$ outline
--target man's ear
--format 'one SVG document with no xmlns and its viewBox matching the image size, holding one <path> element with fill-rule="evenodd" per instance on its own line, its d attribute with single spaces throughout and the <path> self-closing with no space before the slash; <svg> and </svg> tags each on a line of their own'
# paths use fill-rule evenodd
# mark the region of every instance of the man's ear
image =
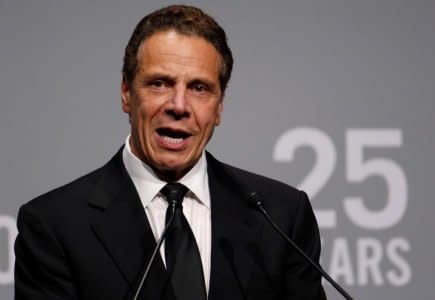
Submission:
<svg viewBox="0 0 435 300">
<path fill-rule="evenodd" d="M 121 85 L 121 94 L 122 106 L 122 110 L 126 113 L 130 114 L 131 110 L 131 94 L 130 90 L 129 85 L 123 77 Z"/>
<path fill-rule="evenodd" d="M 223 111 L 223 104 L 224 106 L 223 96 L 222 99 L 221 98 L 219 105 L 218 103 L 217 112 L 217 117 L 215 122 L 215 126 L 216 126 L 220 125 Z"/>
</svg>

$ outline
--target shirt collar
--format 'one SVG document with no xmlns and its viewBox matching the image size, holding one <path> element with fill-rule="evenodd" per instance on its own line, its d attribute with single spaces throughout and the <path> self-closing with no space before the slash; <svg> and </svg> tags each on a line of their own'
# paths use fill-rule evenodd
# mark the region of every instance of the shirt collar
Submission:
<svg viewBox="0 0 435 300">
<path fill-rule="evenodd" d="M 129 143 L 130 135 L 126 139 L 125 146 L 123 150 L 123 161 L 127 171 L 134 183 L 144 207 L 146 207 L 155 197 L 167 182 L 161 180 L 157 176 L 152 168 L 133 154 Z M 193 197 L 210 209 L 210 201 L 207 170 L 207 163 L 204 150 L 198 161 L 189 172 L 182 177 L 178 182 L 184 184 L 190 191 L 193 195 Z M 187 197 L 190 194 L 189 191 Z"/>
</svg>

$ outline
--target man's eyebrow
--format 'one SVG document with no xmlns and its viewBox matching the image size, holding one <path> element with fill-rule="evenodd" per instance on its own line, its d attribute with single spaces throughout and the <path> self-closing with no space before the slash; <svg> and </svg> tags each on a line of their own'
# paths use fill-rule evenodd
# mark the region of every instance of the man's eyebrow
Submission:
<svg viewBox="0 0 435 300">
<path fill-rule="evenodd" d="M 200 74 L 195 75 L 197 76 L 192 76 L 192 78 L 188 81 L 191 82 L 201 82 L 210 85 L 214 85 L 218 82 L 212 77 L 207 75 Z"/>
<path fill-rule="evenodd" d="M 157 79 L 169 82 L 174 82 L 178 79 L 176 77 L 160 72 L 151 72 L 147 74 L 143 74 L 142 81 L 147 82 L 151 80 L 157 80 Z M 202 83 L 207 85 L 211 87 L 213 87 L 217 86 L 216 82 L 204 76 L 199 76 L 194 77 L 189 80 L 187 84 L 198 83 Z"/>
<path fill-rule="evenodd" d="M 142 80 L 145 82 L 147 82 L 151 80 L 161 80 L 169 82 L 175 82 L 176 79 L 174 77 L 167 74 L 156 72 L 158 73 L 154 73 L 144 74 Z"/>
</svg>

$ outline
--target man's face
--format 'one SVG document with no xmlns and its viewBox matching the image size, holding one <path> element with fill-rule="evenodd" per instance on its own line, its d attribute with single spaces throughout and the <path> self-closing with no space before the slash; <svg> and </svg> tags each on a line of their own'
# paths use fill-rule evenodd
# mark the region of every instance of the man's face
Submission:
<svg viewBox="0 0 435 300">
<path fill-rule="evenodd" d="M 214 129 L 220 122 L 223 106 L 223 97 L 219 81 L 220 57 L 213 45 L 201 37 L 183 35 L 171 30 L 155 33 L 144 42 L 138 53 L 138 68 L 134 79 L 130 86 L 123 82 L 121 91 L 123 111 L 129 114 L 131 126 L 131 136 L 130 145 L 134 154 L 153 168 L 161 179 L 168 181 L 178 180 L 198 161 L 206 144 L 211 137 Z"/>
</svg>

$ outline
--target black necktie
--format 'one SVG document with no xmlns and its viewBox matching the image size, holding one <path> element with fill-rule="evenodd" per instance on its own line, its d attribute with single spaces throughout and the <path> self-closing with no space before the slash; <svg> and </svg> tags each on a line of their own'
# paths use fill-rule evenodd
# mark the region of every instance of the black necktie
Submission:
<svg viewBox="0 0 435 300">
<path fill-rule="evenodd" d="M 177 300 L 207 300 L 202 264 L 198 248 L 192 231 L 183 213 L 182 206 L 183 199 L 188 189 L 183 185 L 179 183 L 169 183 L 160 191 L 166 198 L 169 204 L 166 214 L 166 224 L 173 213 L 174 215 L 173 223 L 168 229 L 165 241 L 165 249 L 166 267 L 170 276 L 173 289 Z"/>
</svg>

